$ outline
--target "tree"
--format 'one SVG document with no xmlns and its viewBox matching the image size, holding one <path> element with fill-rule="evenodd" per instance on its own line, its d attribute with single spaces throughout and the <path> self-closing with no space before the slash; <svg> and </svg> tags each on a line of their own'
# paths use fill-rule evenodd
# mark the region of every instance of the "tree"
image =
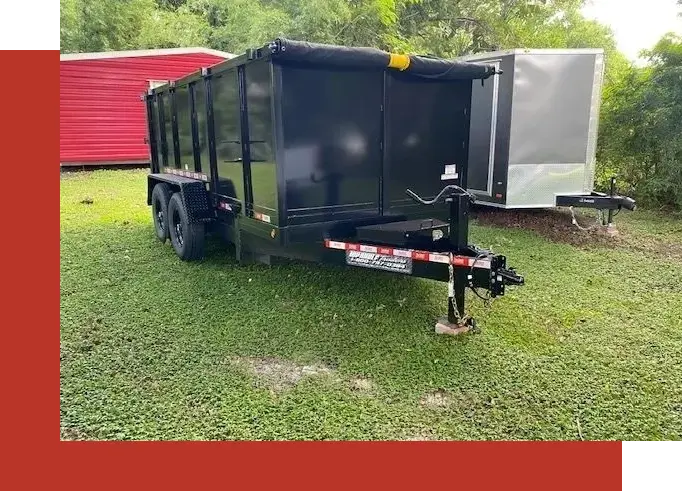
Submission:
<svg viewBox="0 0 682 491">
<path fill-rule="evenodd" d="M 238 54 L 280 36 L 296 39 L 353 46 L 372 46 L 392 51 L 453 57 L 468 53 L 511 48 L 570 48 L 601 47 L 606 53 L 606 71 L 603 91 L 598 156 L 598 183 L 614 172 L 620 173 L 629 191 L 653 202 L 682 207 L 680 170 L 681 98 L 679 37 L 671 35 L 663 38 L 649 54 L 650 65 L 644 68 L 636 68 L 618 51 L 610 28 L 582 16 L 582 0 L 188 0 L 60 0 L 61 48 L 63 52 L 98 51 L 163 47 L 204 46 Z"/>
<path fill-rule="evenodd" d="M 138 34 L 147 20 L 153 16 L 156 6 L 154 0 L 118 0 L 114 2 L 103 0 L 62 0 L 60 4 L 60 12 L 61 50 L 68 52 L 99 51 L 133 49 L 139 47 L 139 39 Z"/>
<path fill-rule="evenodd" d="M 607 105 L 600 131 L 599 162 L 601 174 L 617 171 L 621 179 L 642 202 L 653 205 L 682 208 L 682 37 L 671 33 L 666 35 L 647 54 L 649 65 L 642 68 L 631 67 L 625 78 L 614 87 L 605 99 Z"/>
</svg>

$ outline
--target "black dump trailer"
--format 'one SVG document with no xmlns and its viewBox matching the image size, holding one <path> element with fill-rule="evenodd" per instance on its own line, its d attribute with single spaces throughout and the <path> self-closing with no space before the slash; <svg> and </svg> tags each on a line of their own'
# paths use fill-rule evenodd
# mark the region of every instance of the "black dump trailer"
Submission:
<svg viewBox="0 0 682 491">
<path fill-rule="evenodd" d="M 503 295 L 506 285 L 523 285 L 523 278 L 506 266 L 506 258 L 468 243 L 469 206 L 474 197 L 466 191 L 472 84 L 500 75 L 493 65 L 393 54 L 371 48 L 352 48 L 278 39 L 269 44 L 145 93 L 151 161 L 148 193 L 157 235 L 164 243 L 169 237 L 175 251 L 184 261 L 202 258 L 205 233 L 211 231 L 234 243 L 238 260 L 267 262 L 276 257 L 368 268 L 448 282 L 447 317 L 436 323 L 436 332 L 457 333 L 471 329 L 476 324 L 464 311 L 465 288 L 494 297 Z"/>
</svg>

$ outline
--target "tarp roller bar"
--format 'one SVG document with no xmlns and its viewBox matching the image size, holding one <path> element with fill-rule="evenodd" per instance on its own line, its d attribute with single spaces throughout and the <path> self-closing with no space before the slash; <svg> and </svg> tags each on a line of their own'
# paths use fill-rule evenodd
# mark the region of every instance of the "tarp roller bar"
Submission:
<svg viewBox="0 0 682 491">
<path fill-rule="evenodd" d="M 363 69 L 393 69 L 416 76 L 427 78 L 451 80 L 462 80 L 485 79 L 497 73 L 495 65 L 421 56 L 390 53 L 376 48 L 337 46 L 278 38 L 267 45 L 274 60 L 287 61 L 315 65 L 332 65 Z"/>
</svg>

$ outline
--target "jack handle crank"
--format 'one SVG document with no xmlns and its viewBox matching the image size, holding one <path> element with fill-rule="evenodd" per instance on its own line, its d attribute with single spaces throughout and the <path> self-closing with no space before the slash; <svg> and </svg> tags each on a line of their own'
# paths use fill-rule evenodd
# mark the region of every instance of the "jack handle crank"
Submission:
<svg viewBox="0 0 682 491">
<path fill-rule="evenodd" d="M 452 184 L 445 186 L 432 200 L 426 200 L 422 198 L 410 189 L 406 189 L 406 194 L 415 202 L 425 205 L 434 205 L 442 199 L 446 201 L 456 196 L 467 195 L 472 203 L 475 201 L 475 197 L 469 192 L 457 185 Z"/>
</svg>

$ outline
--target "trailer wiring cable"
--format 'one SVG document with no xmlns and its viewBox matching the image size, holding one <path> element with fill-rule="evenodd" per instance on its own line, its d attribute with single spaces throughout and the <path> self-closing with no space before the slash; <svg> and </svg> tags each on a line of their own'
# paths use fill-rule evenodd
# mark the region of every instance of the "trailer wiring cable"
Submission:
<svg viewBox="0 0 682 491">
<path fill-rule="evenodd" d="M 456 191 L 458 194 L 467 196 L 473 203 L 475 201 L 475 197 L 470 193 L 466 190 L 459 186 L 454 184 L 450 184 L 443 188 L 433 199 L 429 200 L 425 200 L 409 189 L 406 190 L 406 194 L 411 198 L 417 202 L 426 205 L 432 205 L 439 201 L 443 195 L 451 191 Z"/>
<path fill-rule="evenodd" d="M 487 297 L 481 295 L 478 291 L 478 289 L 473 286 L 473 282 L 472 280 L 468 286 L 474 294 L 482 300 L 485 308 L 490 308 L 493 300 L 489 290 Z M 470 269 L 469 275 L 473 278 L 473 271 L 475 267 L 477 261 L 488 256 L 486 255 L 488 254 L 483 253 L 476 255 Z"/>
</svg>

